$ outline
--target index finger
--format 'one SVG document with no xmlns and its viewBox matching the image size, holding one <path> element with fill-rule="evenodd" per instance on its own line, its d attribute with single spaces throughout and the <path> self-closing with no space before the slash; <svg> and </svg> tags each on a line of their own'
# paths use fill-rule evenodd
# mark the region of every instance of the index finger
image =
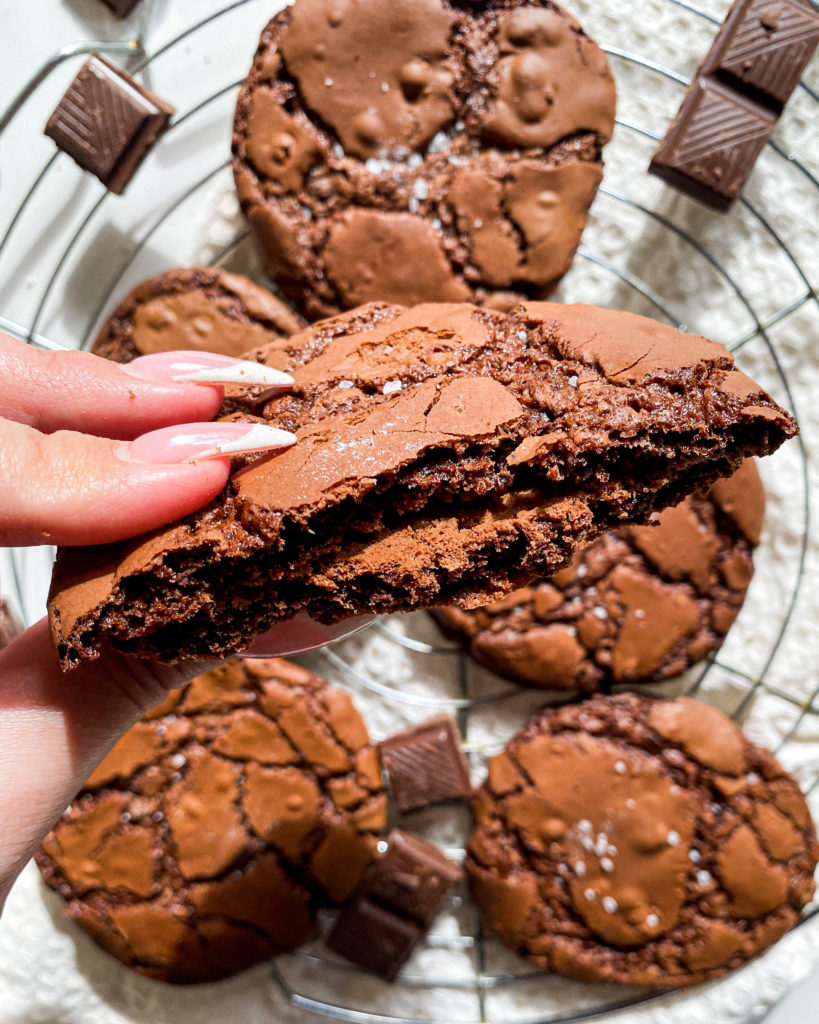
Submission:
<svg viewBox="0 0 819 1024">
<path fill-rule="evenodd" d="M 84 352 L 72 351 L 56 352 L 39 350 L 0 333 L 0 416 L 34 427 L 44 433 L 67 429 L 119 440 L 130 440 L 144 433 L 174 424 L 210 420 L 217 414 L 223 400 L 223 387 L 145 380 L 126 372 L 121 365 Z"/>
</svg>

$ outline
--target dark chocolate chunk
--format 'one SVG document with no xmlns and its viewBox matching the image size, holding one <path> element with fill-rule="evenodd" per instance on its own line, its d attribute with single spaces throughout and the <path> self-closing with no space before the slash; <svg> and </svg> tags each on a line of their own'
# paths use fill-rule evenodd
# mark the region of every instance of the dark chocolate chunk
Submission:
<svg viewBox="0 0 819 1024">
<path fill-rule="evenodd" d="M 140 85 L 129 75 L 94 52 L 83 66 L 48 121 L 45 133 L 80 166 L 98 177 L 110 192 L 121 194 L 141 161 L 167 126 L 174 109 Z"/>
<path fill-rule="evenodd" d="M 727 210 L 739 194 L 776 123 L 776 116 L 767 109 L 711 80 L 699 78 L 687 93 L 679 112 L 651 161 L 650 171 L 703 203 L 721 210 Z"/>
<path fill-rule="evenodd" d="M 130 14 L 141 0 L 101 0 L 117 17 L 124 18 Z"/>
<path fill-rule="evenodd" d="M 343 909 L 327 941 L 328 947 L 345 958 L 389 981 L 393 980 L 417 943 L 423 936 L 441 907 L 449 888 L 462 877 L 462 871 L 431 842 L 414 834 L 395 829 L 391 834 L 387 851 L 370 865 L 350 903 Z"/>
<path fill-rule="evenodd" d="M 701 74 L 714 74 L 746 93 L 753 94 L 777 110 L 781 110 L 795 88 L 819 41 L 819 11 L 801 0 L 739 0 L 731 9 L 701 69 Z"/>
<path fill-rule="evenodd" d="M 736 0 L 683 101 L 679 111 L 650 163 L 650 171 L 700 201 L 719 210 L 727 210 L 741 191 L 782 110 L 819 42 L 819 11 L 801 0 Z"/>
<path fill-rule="evenodd" d="M 418 835 L 401 830 L 394 830 L 391 834 L 387 851 L 372 864 L 365 877 L 362 887 L 370 899 L 411 917 L 425 927 L 429 927 L 439 910 L 450 887 L 462 877 L 461 869 L 433 844 Z"/>
<path fill-rule="evenodd" d="M 415 923 L 373 903 L 362 895 L 357 898 L 343 910 L 335 927 L 327 941 L 329 948 L 343 957 L 388 981 L 394 980 L 400 968 L 422 936 L 422 929 Z"/>
<path fill-rule="evenodd" d="M 441 714 L 382 741 L 379 746 L 382 763 L 388 772 L 392 785 L 393 795 L 400 810 L 404 812 L 447 801 L 467 798 L 472 791 L 467 764 L 460 748 L 460 737 L 455 723 L 449 715 Z"/>
</svg>

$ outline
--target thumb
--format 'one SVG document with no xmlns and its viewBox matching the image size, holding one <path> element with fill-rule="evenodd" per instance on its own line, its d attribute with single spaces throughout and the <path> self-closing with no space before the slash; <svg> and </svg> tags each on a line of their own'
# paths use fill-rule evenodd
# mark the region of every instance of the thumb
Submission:
<svg viewBox="0 0 819 1024">
<path fill-rule="evenodd" d="M 43 619 L 0 652 L 0 805 L 3 809 L 3 827 L 0 831 L 0 906 L 11 884 L 40 841 L 117 739 L 149 709 L 161 701 L 169 690 L 187 684 L 191 678 L 209 668 L 209 664 L 169 666 L 106 654 L 90 665 L 80 667 L 69 685 L 62 673 L 50 638 L 47 620 Z"/>
<path fill-rule="evenodd" d="M 154 431 L 128 443 L 66 431 L 45 435 L 27 425 L 0 419 L 0 492 L 5 496 L 0 504 L 0 544 L 21 545 L 45 543 L 71 545 L 104 544 L 129 538 L 175 521 L 211 501 L 225 486 L 229 473 L 229 454 L 287 447 L 296 440 L 293 434 L 260 424 L 232 422 L 189 423 Z"/>
</svg>

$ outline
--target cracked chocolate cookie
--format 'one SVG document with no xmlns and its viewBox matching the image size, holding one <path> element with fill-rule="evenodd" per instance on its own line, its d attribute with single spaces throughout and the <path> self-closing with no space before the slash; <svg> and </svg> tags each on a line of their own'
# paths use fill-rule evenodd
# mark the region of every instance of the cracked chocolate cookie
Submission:
<svg viewBox="0 0 819 1024">
<path fill-rule="evenodd" d="M 759 543 L 764 514 L 764 492 L 756 465 L 749 460 L 731 477 L 716 483 L 706 498 L 691 497 L 659 514 L 656 526 L 627 527 L 603 536 L 577 555 L 570 566 L 544 581 L 511 593 L 501 600 L 478 609 L 438 608 L 432 614 L 447 636 L 458 640 L 477 661 L 503 676 L 528 686 L 557 690 L 579 689 L 588 693 L 615 684 L 652 682 L 674 677 L 718 649 L 740 609 L 753 573 L 752 549 Z"/>
<path fill-rule="evenodd" d="M 488 780 L 475 799 L 475 827 L 465 861 L 471 889 L 486 927 L 537 967 L 582 980 L 667 987 L 695 984 L 739 967 L 793 927 L 815 890 L 813 874 L 819 854 L 815 828 L 799 786 L 770 753 L 750 742 L 736 725 L 716 709 L 686 697 L 669 700 L 622 694 L 540 712 L 489 764 Z"/>
<path fill-rule="evenodd" d="M 544 298 L 570 267 L 602 175 L 602 151 L 614 127 L 615 87 L 605 55 L 566 11 L 549 0 L 357 0 L 298 0 L 268 23 L 238 100 L 234 126 L 234 173 L 241 204 L 269 275 L 311 320 L 368 302 L 471 301 L 507 310 L 524 298 Z"/>
<path fill-rule="evenodd" d="M 140 282 L 119 304 L 99 331 L 92 348 L 93 353 L 125 364 L 140 356 L 172 350 L 202 350 L 240 358 L 247 351 L 298 331 L 303 325 L 299 317 L 277 298 L 245 277 L 227 272 L 216 266 L 172 269 Z"/>
<path fill-rule="evenodd" d="M 645 521 L 651 513 L 728 474 L 747 456 L 770 452 L 798 430 L 793 420 L 738 368 L 724 347 L 639 316 L 592 307 L 530 302 L 506 313 L 460 304 L 427 304 L 412 309 L 376 304 L 327 320 L 255 354 L 264 364 L 293 373 L 295 386 L 261 406 L 262 417 L 297 434 L 296 446 L 234 468 L 225 491 L 210 505 L 178 523 L 124 544 L 61 550 L 49 602 L 53 635 L 66 668 L 96 655 L 102 638 L 125 653 L 175 660 L 220 656 L 243 649 L 270 625 L 302 611 L 330 623 L 352 615 L 453 604 L 472 608 L 563 568 L 577 548 L 617 525 Z"/>
<path fill-rule="evenodd" d="M 42 844 L 36 858 L 44 880 L 66 900 L 66 912 L 104 949 L 138 972 L 176 984 L 213 981 L 296 947 L 313 936 L 315 907 L 348 899 L 369 863 L 385 820 L 386 806 L 377 754 L 349 697 L 306 670 L 282 660 L 235 662 L 199 677 L 186 689 L 173 692 L 116 745 Z"/>
</svg>

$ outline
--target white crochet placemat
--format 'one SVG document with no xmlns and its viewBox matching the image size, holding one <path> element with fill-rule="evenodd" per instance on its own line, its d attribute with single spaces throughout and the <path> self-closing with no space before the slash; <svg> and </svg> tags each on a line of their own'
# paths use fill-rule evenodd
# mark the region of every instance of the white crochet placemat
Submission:
<svg viewBox="0 0 819 1024">
<path fill-rule="evenodd" d="M 683 93 L 675 75 L 690 76 L 716 28 L 696 11 L 720 18 L 729 0 L 574 0 L 568 5 L 594 37 L 609 49 L 618 84 L 620 125 L 606 156 L 606 177 L 574 268 L 557 296 L 666 317 L 729 344 L 750 336 L 738 351 L 738 362 L 784 402 L 788 393 L 756 321 L 777 317 L 768 334 L 798 411 L 805 448 L 794 442 L 761 466 L 769 498 L 767 523 L 747 603 L 699 694 L 732 714 L 742 705 L 742 722 L 752 737 L 776 750 L 808 787 L 819 774 L 819 717 L 801 714 L 819 682 L 819 595 L 816 542 L 806 537 L 805 499 L 817 497 L 811 453 L 819 448 L 819 306 L 804 296 L 819 283 L 819 189 L 786 160 L 789 151 L 819 177 L 819 104 L 803 89 L 794 96 L 774 136 L 782 152 L 766 149 L 745 192 L 752 206 L 739 205 L 727 218 L 713 214 L 672 192 L 644 172 L 657 134 L 662 134 Z M 541 976 L 510 982 L 507 976 L 529 972 L 518 959 L 487 942 L 483 972 L 507 980 L 486 989 L 482 1005 L 469 984 L 474 975 L 473 914 L 466 899 L 450 907 L 435 926 L 436 943 L 415 954 L 405 973 L 422 983 L 394 986 L 290 956 L 277 962 L 278 982 L 266 964 L 225 982 L 185 990 L 141 979 L 107 956 L 61 915 L 59 901 L 42 887 L 31 864 L 12 891 L 0 927 L 0 1024 L 211 1024 L 233 1018 L 245 1024 L 307 1024 L 315 1015 L 290 1003 L 280 981 L 298 995 L 393 1019 L 527 1022 L 596 1009 L 635 993 Z M 228 246 L 227 266 L 260 277 L 249 245 L 230 246 L 242 227 L 228 170 L 217 168 L 227 158 L 232 90 L 225 95 L 164 140 L 136 178 L 126 202 L 109 203 L 90 229 L 72 222 L 99 193 L 65 161 L 56 168 L 59 191 L 71 195 L 64 223 L 52 213 L 56 199 L 46 190 L 10 263 L 0 261 L 0 312 L 28 324 L 50 275 L 57 269 L 37 329 L 70 344 L 82 344 L 103 312 L 137 279 L 170 266 L 213 258 Z M 414 653 L 374 629 L 327 653 L 303 661 L 353 693 L 376 739 L 431 713 L 429 700 L 490 697 L 503 685 L 450 652 Z M 819 965 L 819 918 L 796 930 L 753 964 L 721 981 L 612 1014 L 617 1024 L 730 1024 L 757 1020 L 791 983 Z M 247 0 L 152 65 L 151 85 L 185 111 L 239 77 L 248 66 L 259 30 L 280 3 Z M 0 58 L 15 89 L 32 63 L 76 37 L 116 38 L 124 33 L 95 0 L 68 0 L 55 12 L 51 0 L 31 0 L 25 5 L 4 4 Z M 13 145 L 0 149 L 0 230 L 49 151 L 38 130 L 68 79 L 68 68 L 52 76 L 10 133 Z M 494 752 L 544 698 L 523 691 L 470 713 L 466 731 L 479 781 L 483 754 Z M 148 46 L 153 51 L 201 18 L 227 7 L 227 0 L 176 0 L 161 10 Z M 464 812 L 425 813 L 408 823 L 451 847 L 462 846 L 468 823 Z M 154 224 L 169 173 L 176 186 L 193 164 L 208 169 L 211 154 L 218 162 L 187 200 Z M 41 614 L 46 568 L 41 553 L 21 555 L 27 618 Z M 387 622 L 388 629 L 438 646 L 442 641 L 423 614 Z M 76 231 L 71 256 L 58 267 L 62 242 Z M 138 250 L 111 282 L 110 265 L 127 258 L 138 238 Z M 814 62 L 806 81 L 819 92 L 819 61 Z M 803 581 L 791 615 L 789 605 L 799 572 Z M 0 575 L 8 582 L 9 560 L 2 557 Z M 819 788 L 810 798 L 819 817 Z M 744 700 L 764 672 L 764 684 Z M 671 71 L 664 74 L 633 57 Z"/>
</svg>

